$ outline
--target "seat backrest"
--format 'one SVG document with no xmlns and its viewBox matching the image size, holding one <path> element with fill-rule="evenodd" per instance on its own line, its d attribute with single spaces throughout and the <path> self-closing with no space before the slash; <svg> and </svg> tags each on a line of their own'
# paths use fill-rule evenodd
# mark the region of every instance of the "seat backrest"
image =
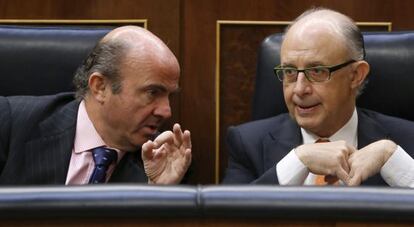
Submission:
<svg viewBox="0 0 414 227">
<path fill-rule="evenodd" d="M 2 25 L 0 28 L 0 96 L 21 95 L 41 95 L 54 94 L 60 92 L 73 91 L 72 78 L 77 68 L 99 40 L 113 28 L 106 27 L 70 27 L 66 26 L 46 27 L 24 26 L 6 26 Z"/>
<path fill-rule="evenodd" d="M 403 118 L 414 121 L 414 110 L 411 106 L 414 102 L 414 73 L 410 70 L 414 65 L 414 32 L 409 31 L 405 32 L 372 32 L 364 33 L 364 37 L 366 53 L 366 60 L 370 65 L 370 72 L 368 76 L 368 83 L 362 94 L 357 100 L 357 106 L 377 111 L 386 114 Z M 252 113 L 253 120 L 274 116 L 287 111 L 283 96 L 282 84 L 273 73 L 273 68 L 280 64 L 280 51 L 282 38 L 282 34 L 275 34 L 266 38 L 262 43 L 259 50 L 258 63 Z"/>
</svg>

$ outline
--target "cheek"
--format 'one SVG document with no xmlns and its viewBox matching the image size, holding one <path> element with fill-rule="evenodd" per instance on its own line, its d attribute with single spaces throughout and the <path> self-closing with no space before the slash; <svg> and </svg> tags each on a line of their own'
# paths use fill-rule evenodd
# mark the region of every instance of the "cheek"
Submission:
<svg viewBox="0 0 414 227">
<path fill-rule="evenodd" d="M 341 109 L 340 107 L 344 104 L 346 100 L 345 98 L 347 95 L 343 88 L 337 87 L 332 87 L 334 88 L 326 89 L 322 89 L 318 91 L 315 91 L 315 95 L 317 95 L 322 104 L 324 109 L 329 112 L 335 112 Z"/>
<path fill-rule="evenodd" d="M 149 106 L 139 106 L 141 107 L 137 107 L 132 111 L 131 111 L 136 117 L 137 118 L 145 118 L 149 115 L 151 114 L 152 110 Z"/>
<path fill-rule="evenodd" d="M 124 113 L 128 113 L 127 119 L 131 122 L 133 121 L 137 124 L 144 122 L 153 115 L 153 106 L 151 105 L 135 105 L 137 106 L 132 106 Z"/>
<path fill-rule="evenodd" d="M 292 99 L 293 91 L 292 86 L 283 85 L 283 92 L 284 98 L 286 105 L 290 105 L 292 101 Z"/>
<path fill-rule="evenodd" d="M 131 98 L 126 99 L 124 98 L 125 99 L 115 101 L 111 103 L 108 103 L 107 108 L 106 106 L 106 111 L 114 120 L 117 119 L 121 122 L 125 122 L 122 124 L 129 124 L 136 120 L 137 117 L 139 117 L 142 106 L 137 103 L 136 102 L 136 101 Z"/>
</svg>

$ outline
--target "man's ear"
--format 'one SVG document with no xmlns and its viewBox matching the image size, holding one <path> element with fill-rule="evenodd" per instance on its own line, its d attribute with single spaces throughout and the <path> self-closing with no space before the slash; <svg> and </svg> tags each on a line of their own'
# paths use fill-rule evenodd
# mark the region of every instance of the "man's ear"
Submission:
<svg viewBox="0 0 414 227">
<path fill-rule="evenodd" d="M 88 81 L 89 90 L 92 97 L 98 101 L 99 103 L 103 103 L 105 100 L 106 95 L 108 88 L 107 86 L 109 82 L 107 78 L 100 73 L 99 72 L 95 72 L 91 74 Z"/>
<path fill-rule="evenodd" d="M 353 69 L 353 76 L 351 80 L 351 85 L 352 89 L 359 87 L 364 81 L 368 75 L 370 68 L 369 64 L 366 61 L 362 60 L 357 62 L 356 62 Z"/>
</svg>

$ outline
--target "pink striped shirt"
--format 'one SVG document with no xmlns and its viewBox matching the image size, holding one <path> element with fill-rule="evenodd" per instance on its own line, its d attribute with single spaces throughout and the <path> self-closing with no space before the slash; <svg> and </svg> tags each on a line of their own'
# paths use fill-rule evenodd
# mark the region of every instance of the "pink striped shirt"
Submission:
<svg viewBox="0 0 414 227">
<path fill-rule="evenodd" d="M 105 142 L 103 141 L 101 137 L 96 130 L 87 113 L 85 106 L 85 102 L 83 100 L 80 104 L 77 117 L 76 131 L 74 143 L 74 147 L 72 151 L 68 172 L 66 179 L 66 185 L 71 185 L 88 184 L 89 180 L 94 168 L 94 163 L 92 155 L 91 149 L 102 146 L 105 146 Z M 114 170 L 116 165 L 117 164 L 113 163 L 109 167 L 106 178 L 106 183 Z M 125 153 L 116 149 L 118 154 L 118 158 L 117 163 L 121 160 Z"/>
</svg>

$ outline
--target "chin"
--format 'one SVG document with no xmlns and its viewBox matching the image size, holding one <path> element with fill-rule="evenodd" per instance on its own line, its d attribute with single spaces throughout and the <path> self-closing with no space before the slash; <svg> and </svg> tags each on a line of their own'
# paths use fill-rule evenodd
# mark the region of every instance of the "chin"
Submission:
<svg viewBox="0 0 414 227">
<path fill-rule="evenodd" d="M 311 130 L 311 132 L 314 127 L 318 125 L 318 123 L 314 121 L 316 120 L 310 118 L 296 117 L 295 119 L 299 126 L 307 130 Z"/>
<path fill-rule="evenodd" d="M 149 140 L 151 140 L 151 138 L 142 137 L 142 138 L 137 139 L 134 141 L 133 142 L 132 146 L 139 147 L 140 147 Z"/>
<path fill-rule="evenodd" d="M 136 138 L 131 138 L 125 142 L 123 146 L 123 149 L 120 150 L 131 152 L 131 151 L 133 152 L 141 149 L 142 145 L 146 142 L 148 141 L 148 139 L 138 138 L 134 137 Z"/>
</svg>

